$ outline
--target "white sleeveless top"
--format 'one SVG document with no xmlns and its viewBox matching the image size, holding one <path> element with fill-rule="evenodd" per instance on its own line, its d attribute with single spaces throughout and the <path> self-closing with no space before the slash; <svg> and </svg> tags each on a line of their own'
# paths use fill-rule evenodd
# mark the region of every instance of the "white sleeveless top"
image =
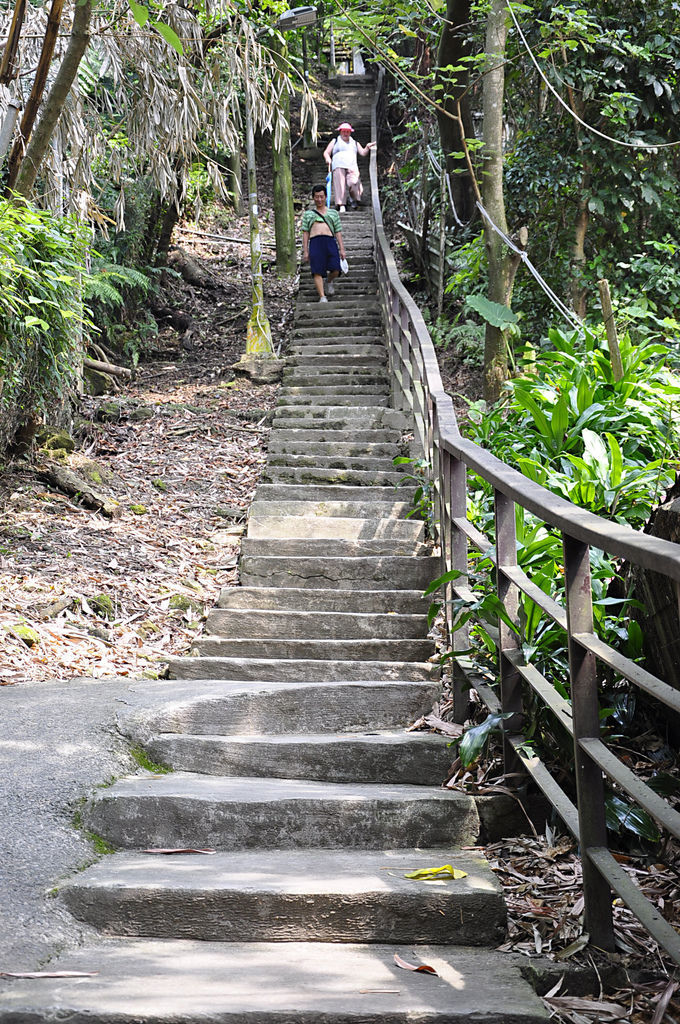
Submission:
<svg viewBox="0 0 680 1024">
<path fill-rule="evenodd" d="M 341 168 L 358 171 L 357 154 L 357 144 L 355 140 L 350 138 L 349 142 L 345 142 L 339 135 L 334 144 L 332 162 L 332 169 Z"/>
</svg>

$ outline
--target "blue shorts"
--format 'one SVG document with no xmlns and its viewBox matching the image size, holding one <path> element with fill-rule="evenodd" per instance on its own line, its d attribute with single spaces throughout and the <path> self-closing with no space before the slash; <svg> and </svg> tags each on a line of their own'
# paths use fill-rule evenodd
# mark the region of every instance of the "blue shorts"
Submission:
<svg viewBox="0 0 680 1024">
<path fill-rule="evenodd" d="M 325 278 L 329 271 L 340 271 L 340 259 L 338 245 L 335 237 L 328 235 L 318 235 L 311 238 L 309 242 L 309 256 L 310 268 L 312 275 L 320 275 Z"/>
</svg>

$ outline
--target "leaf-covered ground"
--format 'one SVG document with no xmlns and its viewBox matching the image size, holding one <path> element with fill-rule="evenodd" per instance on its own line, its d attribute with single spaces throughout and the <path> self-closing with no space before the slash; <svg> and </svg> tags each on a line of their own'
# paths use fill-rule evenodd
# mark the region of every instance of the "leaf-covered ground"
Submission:
<svg viewBox="0 0 680 1024">
<path fill-rule="evenodd" d="M 171 328 L 161 333 L 152 358 L 139 364 L 135 381 L 116 394 L 83 401 L 75 437 L 79 445 L 67 463 L 120 504 L 112 519 L 87 508 L 41 481 L 34 460 L 18 459 L 8 465 L 0 480 L 0 682 L 108 676 L 157 675 L 166 655 L 186 652 L 222 586 L 236 584 L 236 560 L 242 524 L 264 461 L 268 429 L 263 419 L 273 403 L 275 388 L 235 379 L 230 367 L 242 351 L 250 294 L 246 247 L 184 235 L 181 242 L 211 271 L 211 290 L 182 286 L 181 303 L 196 324 L 188 351 Z M 292 283 L 278 282 L 272 273 L 267 282 L 267 309 L 276 343 L 283 343 L 290 316 Z M 247 223 L 235 221 L 228 234 L 247 238 Z"/>
</svg>

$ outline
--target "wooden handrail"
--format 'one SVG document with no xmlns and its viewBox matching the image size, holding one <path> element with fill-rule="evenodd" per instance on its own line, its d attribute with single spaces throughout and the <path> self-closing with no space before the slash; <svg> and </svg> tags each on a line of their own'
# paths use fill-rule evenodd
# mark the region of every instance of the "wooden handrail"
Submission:
<svg viewBox="0 0 680 1024">
<path fill-rule="evenodd" d="M 491 547 L 490 560 L 496 568 L 496 591 L 519 629 L 519 595 L 526 595 L 567 634 L 571 701 L 564 701 L 536 667 L 526 663 L 515 632 L 502 622 L 497 633 L 500 693 L 472 680 L 465 657 L 456 659 L 458 672 L 454 674 L 454 712 L 458 721 L 465 721 L 471 685 L 490 708 L 513 714 L 503 741 L 506 771 L 523 766 L 579 841 L 582 859 L 586 928 L 594 945 L 613 950 L 612 890 L 617 893 L 667 953 L 680 965 L 680 938 L 606 849 L 605 777 L 647 810 L 667 832 L 680 839 L 680 814 L 629 771 L 607 747 L 600 735 L 597 665 L 603 663 L 665 706 L 680 712 L 680 693 L 601 640 L 593 632 L 590 548 L 595 548 L 680 583 L 680 546 L 597 516 L 537 484 L 460 434 L 452 400 L 444 391 L 435 350 L 420 310 L 401 282 L 384 228 L 379 198 L 376 149 L 371 151 L 370 166 L 375 252 L 381 306 L 385 327 L 394 404 L 412 414 L 415 436 L 430 467 L 437 535 L 445 567 L 459 571 L 462 577 L 446 589 L 447 626 L 453 651 L 468 649 L 467 628 L 454 631 L 448 603 L 452 594 L 472 594 L 466 582 L 469 541 L 481 553 Z M 521 719 L 523 692 L 527 688 L 573 737 L 577 808 L 537 757 L 526 757 L 515 723 Z M 516 563 L 515 506 L 520 506 L 562 534 L 565 572 L 565 605 L 542 593 Z M 496 518 L 495 539 L 488 538 L 467 519 L 466 478 L 469 469 L 493 487 Z M 378 140 L 378 114 L 384 74 L 380 68 L 372 114 L 372 138 Z"/>
</svg>

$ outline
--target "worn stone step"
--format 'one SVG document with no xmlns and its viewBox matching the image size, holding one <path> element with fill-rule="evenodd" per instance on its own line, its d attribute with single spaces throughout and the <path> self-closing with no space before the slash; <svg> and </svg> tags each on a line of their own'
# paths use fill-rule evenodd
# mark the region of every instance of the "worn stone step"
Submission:
<svg viewBox="0 0 680 1024">
<path fill-rule="evenodd" d="M 337 484 L 310 484 L 300 485 L 289 483 L 259 483 L 254 496 L 257 501 L 343 502 L 360 503 L 371 502 L 407 504 L 412 511 L 414 489 L 407 486 L 400 487 L 397 494 L 393 486 L 352 486 Z M 379 514 L 376 509 L 373 514 Z"/>
<path fill-rule="evenodd" d="M 296 321 L 299 329 L 309 325 L 310 321 L 331 326 L 340 326 L 346 328 L 355 325 L 365 326 L 370 323 L 375 324 L 381 324 L 381 311 L 377 298 L 370 296 L 360 296 L 352 298 L 351 305 L 347 303 L 332 303 L 320 304 L 318 300 L 299 298 L 296 304 Z"/>
<path fill-rule="evenodd" d="M 269 556 L 246 555 L 241 558 L 240 577 L 244 586 L 264 586 L 301 587 L 373 590 L 390 589 L 425 590 L 431 581 L 441 574 L 441 560 L 433 555 L 415 558 L 398 556 L 364 556 L 347 558 L 339 557 L 302 557 L 292 558 Z"/>
<path fill-rule="evenodd" d="M 269 451 L 268 466 L 285 466 L 289 468 L 299 468 L 310 467 L 334 469 L 361 470 L 366 472 L 381 471 L 389 471 L 403 474 L 403 470 L 398 466 L 394 467 L 393 460 L 387 457 L 371 457 L 367 455 L 363 457 L 354 457 L 341 454 L 331 455 L 330 453 L 335 450 L 333 445 L 327 444 L 324 450 L 329 454 L 296 454 L 288 450 L 277 452 Z M 317 450 L 322 446 L 317 446 Z"/>
<path fill-rule="evenodd" d="M 213 608 L 209 614 L 206 623 L 206 633 L 230 638 L 247 637 L 257 638 L 266 635 L 271 638 L 310 639 L 367 639 L 380 637 L 386 639 L 424 638 L 428 633 L 427 615 L 413 615 L 329 612 L 280 611 L 252 609 L 230 610 Z"/>
<path fill-rule="evenodd" d="M 332 682 L 232 681 L 227 688 L 221 679 L 201 680 L 140 680 L 116 714 L 119 731 L 138 745 L 146 743 L 155 734 L 168 732 L 210 735 L 235 735 L 253 733 L 276 735 L 305 731 L 317 733 L 351 732 L 393 728 L 415 720 L 425 711 L 430 709 L 440 693 L 440 684 L 431 680 L 405 681 L 354 681 Z"/>
<path fill-rule="evenodd" d="M 213 847 L 221 850 L 254 849 L 281 849 L 328 848 L 367 849 L 382 847 L 449 847 L 453 845 L 474 845 L 480 833 L 480 818 L 473 796 L 439 788 L 400 785 L 333 783 L 293 780 L 218 777 L 175 772 L 165 775 L 128 777 L 96 791 L 82 812 L 84 826 L 119 848 Z"/>
<path fill-rule="evenodd" d="M 305 528 L 307 520 L 298 518 L 289 527 L 287 536 L 245 536 L 241 542 L 241 556 L 254 556 L 317 557 L 322 556 L 343 557 L 384 556 L 388 555 L 409 557 L 427 555 L 430 550 L 423 541 L 415 541 L 410 538 L 399 539 L 389 538 L 344 539 L 331 536 L 317 537 L 307 535 Z M 294 535 L 291 529 L 292 525 L 298 525 Z M 332 524 L 335 520 L 329 518 L 328 522 Z"/>
<path fill-rule="evenodd" d="M 284 428 L 277 422 L 276 429 L 270 432 L 269 445 L 282 445 L 288 442 L 341 443 L 346 442 L 371 443 L 397 445 L 401 438 L 401 431 L 382 428 L 371 429 L 343 430 L 324 427 L 318 425 L 313 428 L 304 428 L 300 427 Z"/>
<path fill-rule="evenodd" d="M 396 500 L 390 501 L 381 501 L 377 507 L 374 501 L 359 501 L 325 500 L 319 501 L 281 500 L 258 500 L 252 503 L 249 516 L 254 519 L 269 517 L 279 517 L 336 518 L 352 520 L 356 519 L 384 524 L 376 527 L 375 535 L 390 535 L 390 531 L 395 530 L 397 536 L 409 536 L 411 527 L 415 529 L 418 521 L 405 518 L 414 510 L 411 504 Z M 338 524 L 338 531 L 345 529 L 348 533 L 364 527 L 354 527 Z M 396 520 L 402 522 L 397 528 Z M 418 538 L 422 534 L 418 528 Z"/>
<path fill-rule="evenodd" d="M 234 736 L 176 734 L 172 733 L 156 735 L 145 744 L 146 751 L 154 761 L 178 771 L 224 776 L 290 779 L 306 779 L 319 782 L 382 783 L 428 786 L 440 785 L 445 779 L 453 759 L 445 738 L 431 733 L 375 730 L 371 733 L 282 735 L 268 736 L 259 734 Z"/>
<path fill-rule="evenodd" d="M 342 458 L 387 459 L 393 464 L 393 459 L 402 453 L 399 444 L 395 444 L 371 442 L 357 443 L 350 441 L 326 440 L 301 440 L 279 439 L 279 431 L 274 431 L 270 437 L 268 448 L 269 461 L 274 463 L 276 458 L 287 455 L 293 456 L 306 457 L 314 456 L 325 457 L 332 454 Z"/>
<path fill-rule="evenodd" d="M 377 333 L 378 327 L 375 332 L 362 332 L 357 334 L 341 329 L 333 331 L 329 330 L 312 328 L 300 334 L 294 334 L 287 352 L 293 355 L 320 354 L 357 357 L 365 355 L 369 356 L 374 355 L 386 358 L 387 352 L 382 336 Z"/>
<path fill-rule="evenodd" d="M 368 404 L 374 407 L 387 407 L 389 403 L 389 388 L 375 385 L 365 388 L 348 385 L 347 388 L 333 390 L 326 388 L 286 388 L 281 390 L 277 398 L 276 409 L 289 409 L 297 406 L 304 410 L 321 409 L 328 407 L 337 408 L 341 406 L 347 408 L 364 407 Z"/>
<path fill-rule="evenodd" d="M 359 372 L 376 372 L 386 366 L 387 360 L 387 354 L 385 350 L 375 346 L 362 346 L 366 351 L 349 354 L 334 353 L 332 352 L 316 354 L 292 354 L 294 349 L 290 349 L 286 359 L 287 368 L 284 372 L 284 377 L 289 368 L 304 369 L 311 373 L 342 372 L 345 368 Z"/>
<path fill-rule="evenodd" d="M 186 1024 L 400 1024 L 546 1024 L 550 1014 L 520 973 L 520 967 L 505 954 L 473 947 L 380 944 L 258 943 L 214 943 L 185 940 L 121 939 L 81 946 L 50 963 L 50 968 L 84 972 L 99 971 L 95 977 L 14 980 L 2 996 L 1 1024 L 49 1024 L 58 1016 L 75 1024 L 165 1024 L 178 1021 Z M 395 952 L 407 961 L 432 965 L 438 977 L 402 970 L 394 962 Z"/>
<path fill-rule="evenodd" d="M 466 943 L 471 946 L 500 944 L 505 932 L 505 905 L 496 879 L 484 857 L 455 849 L 447 850 L 441 857 L 467 873 L 465 878 L 432 884 L 405 878 L 405 873 L 433 866 L 431 852 L 413 849 L 392 851 L 292 850 L 268 850 L 265 865 L 260 851 L 238 851 L 210 856 L 177 855 L 161 859 L 134 853 L 118 853 L 79 873 L 60 888 L 60 896 L 74 917 L 97 927 L 107 934 L 227 942 L 235 931 L 243 942 L 273 941 L 346 942 Z"/>
<path fill-rule="evenodd" d="M 263 471 L 261 479 L 265 482 L 295 484 L 334 484 L 350 486 L 397 486 L 402 478 L 404 473 L 380 470 L 367 470 L 303 467 L 280 465 L 267 465 Z"/>
<path fill-rule="evenodd" d="M 300 611 L 325 611 L 371 613 L 426 614 L 431 602 L 430 598 L 423 598 L 422 590 L 395 589 L 373 590 L 343 590 L 323 588 L 298 588 L 267 586 L 244 586 L 222 588 L 216 606 L 222 608 L 243 608 L 280 609 Z"/>
<path fill-rule="evenodd" d="M 241 681 L 245 680 L 265 682 L 275 680 L 298 682 L 384 681 L 397 680 L 409 681 L 436 680 L 439 676 L 439 666 L 429 662 L 369 661 L 313 659 L 292 659 L 284 661 L 265 657 L 270 645 L 268 640 L 262 645 L 263 657 L 256 657 L 170 656 L 165 659 L 170 677 L 184 679 L 219 679 Z"/>
<path fill-rule="evenodd" d="M 365 639 L 339 639 L 279 638 L 271 637 L 266 630 L 260 637 L 235 638 L 203 634 L 193 643 L 192 652 L 199 657 L 267 660 L 296 661 L 391 662 L 426 662 L 434 653 L 434 641 L 428 638 L 392 639 L 377 637 Z M 282 666 L 282 672 L 288 670 L 289 666 Z M 422 678 L 423 673 L 419 669 L 418 678 Z M 369 675 L 362 678 L 374 678 Z"/>
<path fill-rule="evenodd" d="M 366 388 L 373 385 L 384 386 L 387 379 L 386 371 L 362 367 L 351 367 L 341 368 L 334 366 L 326 369 L 320 368 L 311 369 L 307 367 L 293 367 L 284 371 L 282 389 L 294 388 L 319 388 L 326 389 L 340 387 L 343 391 L 348 387 Z"/>
<path fill-rule="evenodd" d="M 288 427 L 287 420 L 294 420 L 294 428 L 307 428 L 311 425 L 317 425 L 326 429 L 376 429 L 385 428 L 395 430 L 408 429 L 409 425 L 406 415 L 398 410 L 375 404 L 365 404 L 351 409 L 341 406 L 300 407 L 294 406 L 278 406 L 274 416 L 274 426 L 278 428 Z"/>
<path fill-rule="evenodd" d="M 298 515 L 277 514 L 276 508 L 268 508 L 269 503 L 258 504 L 258 509 L 251 513 L 248 520 L 247 538 L 284 539 L 288 538 L 312 540 L 323 539 L 332 539 L 340 541 L 364 542 L 381 541 L 399 544 L 410 544 L 416 546 L 424 541 L 424 524 L 423 520 L 382 518 L 364 519 L 358 517 L 308 514 L 302 522 Z"/>
</svg>

